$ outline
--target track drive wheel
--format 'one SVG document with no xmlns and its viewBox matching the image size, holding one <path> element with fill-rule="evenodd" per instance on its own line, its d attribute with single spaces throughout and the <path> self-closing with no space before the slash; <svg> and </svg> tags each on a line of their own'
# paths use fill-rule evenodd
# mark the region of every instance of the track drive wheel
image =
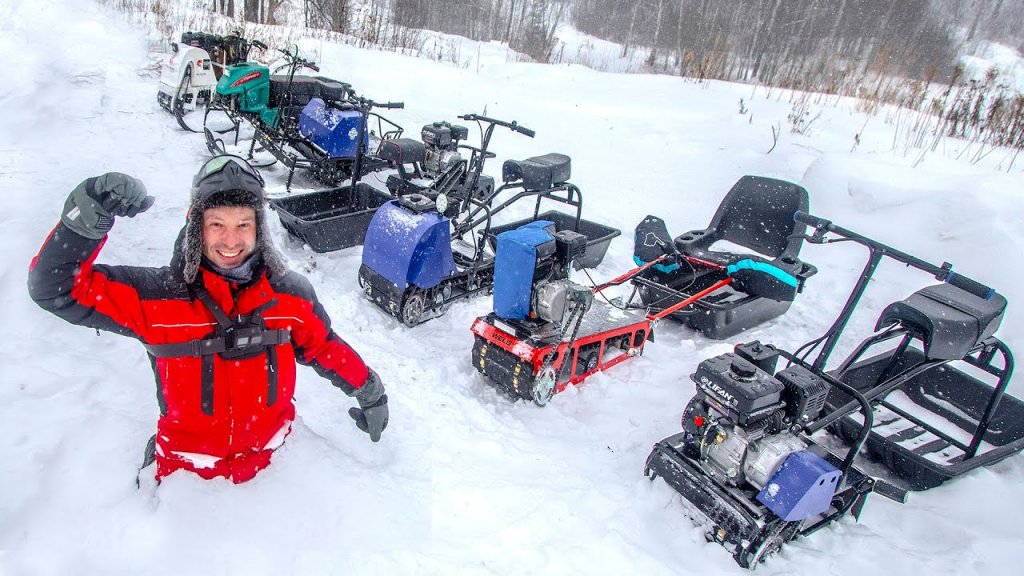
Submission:
<svg viewBox="0 0 1024 576">
<path fill-rule="evenodd" d="M 787 522 L 780 519 L 776 520 L 764 526 L 751 543 L 745 548 L 736 552 L 735 558 L 740 566 L 753 570 L 760 563 L 780 550 L 784 543 L 794 538 L 799 530 L 800 522 Z"/>
<path fill-rule="evenodd" d="M 407 327 L 412 327 L 420 323 L 424 312 L 424 298 L 422 293 L 418 292 L 414 292 L 407 295 L 404 300 L 400 310 L 400 319 Z"/>
<path fill-rule="evenodd" d="M 576 375 L 579 376 L 592 371 L 598 367 L 598 349 L 590 349 L 583 351 L 579 351 L 576 366 Z"/>
<path fill-rule="evenodd" d="M 542 406 L 546 405 L 553 395 L 556 387 L 556 373 L 553 367 L 546 367 L 538 374 L 534 380 L 531 392 L 532 399 L 538 406 Z"/>
</svg>

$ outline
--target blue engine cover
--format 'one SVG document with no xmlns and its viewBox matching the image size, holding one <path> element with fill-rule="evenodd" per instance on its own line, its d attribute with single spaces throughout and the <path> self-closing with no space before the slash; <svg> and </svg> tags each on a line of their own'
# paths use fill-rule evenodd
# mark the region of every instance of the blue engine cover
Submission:
<svg viewBox="0 0 1024 576">
<path fill-rule="evenodd" d="M 366 232 L 362 256 L 362 264 L 393 283 L 403 292 L 410 284 L 425 289 L 431 288 L 457 272 L 451 249 L 450 220 L 435 212 L 416 213 L 400 206 L 396 199 L 377 208 Z"/>
<path fill-rule="evenodd" d="M 497 235 L 493 297 L 493 306 L 495 314 L 503 319 L 520 320 L 527 318 L 529 314 L 534 272 L 536 268 L 538 248 L 549 243 L 554 244 L 554 236 L 547 228 L 552 227 L 554 223 L 547 221 L 535 221 L 518 228 Z"/>
<path fill-rule="evenodd" d="M 299 130 L 300 134 L 325 151 L 330 158 L 355 157 L 358 150 L 356 142 L 360 127 L 361 113 L 355 110 L 340 110 L 328 107 L 321 98 L 312 98 L 302 111 L 299 120 Z M 366 151 L 367 135 L 363 133 L 363 150 Z"/>
<path fill-rule="evenodd" d="M 803 520 L 827 511 L 838 486 L 841 474 L 835 467 L 814 453 L 807 451 L 801 451 L 790 454 L 757 496 L 757 499 L 783 520 L 790 521 Z"/>
</svg>

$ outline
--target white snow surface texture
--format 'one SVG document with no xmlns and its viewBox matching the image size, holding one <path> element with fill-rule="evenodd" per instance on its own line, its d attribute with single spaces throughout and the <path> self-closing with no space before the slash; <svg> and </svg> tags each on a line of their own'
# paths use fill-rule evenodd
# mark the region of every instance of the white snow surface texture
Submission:
<svg viewBox="0 0 1024 576">
<path fill-rule="evenodd" d="M 382 377 L 390 398 L 391 422 L 380 443 L 373 445 L 345 414 L 353 402 L 308 369 L 300 369 L 295 428 L 269 468 L 243 486 L 176 473 L 157 486 L 149 469 L 136 489 L 136 470 L 158 414 L 151 369 L 141 346 L 132 340 L 67 324 L 37 308 L 27 296 L 28 263 L 57 220 L 64 198 L 79 181 L 111 170 L 141 177 L 158 203 L 136 219 L 119 218 L 99 259 L 109 264 L 164 265 L 184 216 L 191 176 L 208 155 L 201 136 L 183 132 L 156 103 L 157 78 L 143 32 L 86 0 L 6 0 L 0 4 L 0 58 L 7 68 L 0 89 L 0 228 L 5 234 L 0 266 L 0 575 L 220 574 L 722 574 L 743 572 L 720 545 L 708 544 L 669 485 L 642 477 L 643 464 L 654 442 L 678 431 L 681 411 L 695 390 L 689 377 L 699 360 L 730 350 L 735 342 L 759 339 L 790 350 L 824 332 L 840 308 L 864 262 L 865 250 L 851 244 L 805 247 L 802 256 L 820 268 L 787 314 L 727 342 L 712 341 L 671 322 L 662 323 L 644 354 L 555 397 L 547 408 L 507 400 L 489 387 L 471 365 L 471 322 L 491 306 L 488 296 L 453 306 L 445 316 L 410 330 L 380 312 L 361 295 L 356 279 L 361 247 L 318 255 L 289 236 L 274 217 L 271 232 L 292 267 L 308 275 L 339 332 Z M 406 101 L 406 108 L 389 115 L 415 135 L 423 124 L 477 111 L 536 129 L 534 140 L 500 129 L 494 135 L 491 175 L 504 160 L 560 151 L 573 157 L 573 181 L 584 191 L 584 217 L 622 229 L 593 277 L 603 281 L 631 268 L 632 229 L 647 213 L 663 216 L 673 234 L 705 226 L 727 189 L 746 173 L 788 179 L 809 189 L 813 213 L 932 262 L 951 261 L 960 272 L 996 287 L 1011 303 L 999 334 L 1019 354 L 1024 348 L 1021 324 L 1024 172 L 997 170 L 998 151 L 976 165 L 957 157 L 958 141 L 945 142 L 919 166 L 892 147 L 892 131 L 880 117 L 869 120 L 856 152 L 849 152 L 866 119 L 848 103 L 824 109 L 807 136 L 787 131 L 788 100 L 742 85 L 659 76 L 600 73 L 585 68 L 485 61 L 469 70 L 388 53 L 315 43 L 324 75 L 350 82 L 371 99 Z M 787 546 L 758 571 L 769 574 L 863 575 L 882 569 L 888 574 L 971 575 L 1019 574 L 1024 510 L 1024 458 L 1017 456 L 912 497 L 904 506 L 873 495 L 858 523 L 849 518 Z M 882 307 L 932 282 L 927 275 L 890 263 L 881 266 L 835 358 L 866 336 Z M 284 192 L 283 169 L 265 170 L 271 191 Z M 772 125 L 782 126 L 780 142 L 770 154 Z M 1010 392 L 1024 395 L 1018 376 Z"/>
</svg>

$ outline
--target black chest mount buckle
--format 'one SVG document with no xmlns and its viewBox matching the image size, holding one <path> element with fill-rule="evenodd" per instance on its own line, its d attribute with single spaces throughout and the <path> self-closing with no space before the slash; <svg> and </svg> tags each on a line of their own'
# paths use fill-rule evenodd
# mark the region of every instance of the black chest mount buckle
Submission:
<svg viewBox="0 0 1024 576">
<path fill-rule="evenodd" d="M 240 315 L 232 319 L 220 308 L 205 289 L 201 287 L 196 290 L 196 296 L 209 309 L 216 319 L 218 327 L 213 337 L 174 344 L 156 344 L 146 345 L 149 352 L 156 357 L 197 357 L 216 354 L 227 360 L 238 360 L 253 357 L 264 353 L 274 346 L 290 342 L 290 331 L 285 329 L 269 329 L 264 326 L 262 315 L 264 311 L 276 305 L 276 300 L 271 300 L 261 305 L 245 316 Z"/>
</svg>

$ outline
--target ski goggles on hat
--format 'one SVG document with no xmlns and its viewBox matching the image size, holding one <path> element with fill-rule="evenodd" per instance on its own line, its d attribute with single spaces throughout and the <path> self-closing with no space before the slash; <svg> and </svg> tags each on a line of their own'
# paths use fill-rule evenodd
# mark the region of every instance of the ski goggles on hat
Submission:
<svg viewBox="0 0 1024 576">
<path fill-rule="evenodd" d="M 198 201 L 204 201 L 214 194 L 234 190 L 252 193 L 258 201 L 263 201 L 264 187 L 264 181 L 258 172 L 244 159 L 238 156 L 227 154 L 222 154 L 211 159 L 202 166 L 193 179 L 193 191 Z"/>
</svg>

